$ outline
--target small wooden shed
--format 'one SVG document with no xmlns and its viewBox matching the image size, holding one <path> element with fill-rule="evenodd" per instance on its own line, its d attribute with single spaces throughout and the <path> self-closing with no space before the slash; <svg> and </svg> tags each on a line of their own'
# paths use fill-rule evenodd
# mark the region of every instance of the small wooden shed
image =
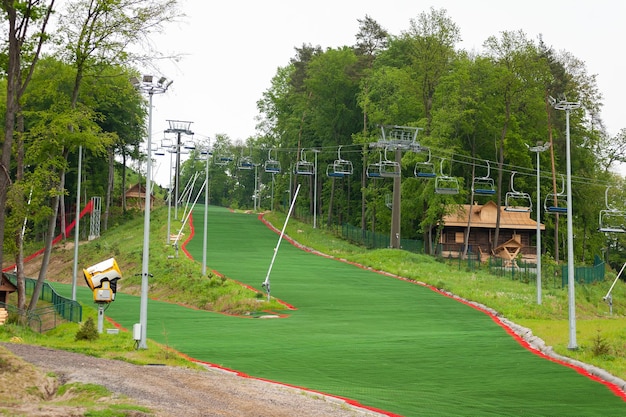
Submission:
<svg viewBox="0 0 626 417">
<path fill-rule="evenodd" d="M 125 196 L 128 205 L 136 207 L 141 210 L 144 211 L 146 193 L 145 192 L 145 185 L 139 183 L 132 186 L 126 191 Z M 152 193 L 150 196 L 151 208 L 155 207 L 154 206 L 154 196 Z"/>
<path fill-rule="evenodd" d="M 17 287 L 11 282 L 7 276 L 3 273 L 0 277 L 0 303 L 6 304 L 9 294 L 17 291 Z"/>
</svg>

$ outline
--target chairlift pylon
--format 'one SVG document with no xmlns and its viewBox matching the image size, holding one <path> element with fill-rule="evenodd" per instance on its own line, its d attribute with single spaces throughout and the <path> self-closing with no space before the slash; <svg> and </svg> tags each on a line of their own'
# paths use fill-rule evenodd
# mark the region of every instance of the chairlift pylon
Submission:
<svg viewBox="0 0 626 417">
<path fill-rule="evenodd" d="M 511 175 L 510 184 L 510 191 L 506 193 L 505 198 L 505 205 L 504 210 L 510 212 L 532 212 L 532 200 L 529 194 L 515 190 L 514 185 L 514 177 L 517 171 L 513 171 Z"/>
<path fill-rule="evenodd" d="M 353 175 L 353 165 L 351 161 L 343 159 L 341 156 L 341 150 L 342 146 L 339 146 L 337 153 L 337 159 L 333 161 L 333 163 L 328 165 L 326 172 L 327 176 L 333 178 L 342 178 L 349 175 Z"/>
<path fill-rule="evenodd" d="M 474 195 L 487 196 L 494 195 L 496 192 L 494 180 L 490 176 L 490 165 L 488 160 L 485 160 L 487 167 L 487 174 L 482 177 L 474 177 L 472 184 L 472 191 Z"/>
<path fill-rule="evenodd" d="M 443 174 L 443 164 L 446 158 L 442 158 L 440 162 L 440 175 L 435 178 L 435 193 L 439 194 L 452 195 L 458 194 L 460 190 L 458 178 L 451 176 Z"/>
<path fill-rule="evenodd" d="M 556 193 L 554 192 L 547 194 L 544 203 L 544 209 L 546 213 L 564 214 L 568 214 L 567 197 L 565 193 L 565 180 L 563 175 L 561 175 L 562 183 L 561 191 Z"/>
</svg>

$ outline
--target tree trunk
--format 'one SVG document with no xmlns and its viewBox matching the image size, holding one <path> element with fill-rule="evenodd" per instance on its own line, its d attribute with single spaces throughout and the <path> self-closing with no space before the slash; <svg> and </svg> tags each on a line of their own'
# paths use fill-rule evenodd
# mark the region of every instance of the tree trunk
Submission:
<svg viewBox="0 0 626 417">
<path fill-rule="evenodd" d="M 125 151 L 122 151 L 122 169 L 121 188 L 122 210 L 125 215 L 127 210 L 126 199 L 126 164 L 127 160 Z M 171 182 L 171 172 L 168 173 L 169 186 L 168 184 L 169 198 L 170 200 L 172 197 Z M 170 161 L 171 164 L 171 158 Z"/>
<path fill-rule="evenodd" d="M 505 106 L 505 118 L 499 142 L 498 155 L 498 176 L 497 199 L 497 212 L 496 225 L 494 237 L 494 242 L 492 246 L 491 251 L 498 247 L 499 243 L 499 237 L 501 214 L 501 205 L 503 174 L 502 170 L 504 162 L 504 143 L 508 129 L 508 125 L 510 118 L 510 101 L 507 99 Z"/>
<path fill-rule="evenodd" d="M 45 281 L 54 238 L 60 198 L 57 195 L 53 197 L 53 213 L 49 219 L 48 228 L 43 257 L 39 274 L 30 302 L 28 309 L 30 312 L 36 308 L 38 300 L 40 296 L 44 281 Z M 58 195 L 62 189 L 58 189 Z"/>
<path fill-rule="evenodd" d="M 108 151 L 109 163 L 107 187 L 106 196 L 105 206 L 104 219 L 103 230 L 107 231 L 108 225 L 108 221 L 109 217 L 113 191 L 114 187 L 114 172 L 115 166 L 114 153 L 114 149 L 110 148 Z"/>
<path fill-rule="evenodd" d="M 329 227 L 331 226 L 332 218 L 332 212 L 334 200 L 335 184 L 335 179 L 333 176 L 331 183 L 331 191 L 329 201 L 328 213 L 327 222 L 327 226 Z"/>
</svg>

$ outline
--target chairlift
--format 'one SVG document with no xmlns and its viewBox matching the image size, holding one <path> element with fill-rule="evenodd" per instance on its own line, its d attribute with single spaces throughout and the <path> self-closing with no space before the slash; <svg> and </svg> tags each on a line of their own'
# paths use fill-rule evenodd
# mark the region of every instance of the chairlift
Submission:
<svg viewBox="0 0 626 417">
<path fill-rule="evenodd" d="M 268 150 L 268 161 L 267 159 L 264 165 L 265 172 L 273 174 L 277 174 L 281 172 L 281 166 L 279 161 L 271 158 L 271 150 L 272 149 Z"/>
<path fill-rule="evenodd" d="M 601 210 L 599 216 L 599 231 L 607 233 L 622 233 L 626 232 L 626 212 L 618 209 L 610 205 L 608 199 L 609 186 L 605 191 L 605 201 L 606 209 Z"/>
<path fill-rule="evenodd" d="M 341 146 L 339 146 L 338 151 L 338 157 L 333 163 L 328 165 L 327 168 L 326 173 L 328 177 L 341 178 L 346 177 L 344 176 L 352 175 L 353 171 L 353 167 L 352 162 L 348 160 L 342 159 L 341 154 Z"/>
<path fill-rule="evenodd" d="M 300 160 L 296 163 L 295 170 L 295 175 L 313 175 L 315 171 L 314 163 L 310 162 L 306 160 L 306 153 L 304 147 L 300 153 Z"/>
<path fill-rule="evenodd" d="M 382 154 L 379 150 L 379 162 L 368 164 L 366 171 L 366 175 L 368 178 L 379 179 L 377 178 L 382 178 L 381 173 L 382 158 Z"/>
<path fill-rule="evenodd" d="M 214 157 L 215 159 L 215 164 L 219 166 L 224 166 L 228 165 L 232 163 L 234 159 L 232 155 L 233 154 L 225 153 L 219 153 Z"/>
<path fill-rule="evenodd" d="M 428 153 L 427 159 L 421 162 L 417 162 L 414 168 L 414 173 L 415 177 L 419 178 L 428 179 L 436 178 L 436 174 L 435 170 L 434 165 L 431 161 L 431 153 L 430 149 L 425 149 Z"/>
<path fill-rule="evenodd" d="M 251 156 L 244 156 L 243 153 L 243 147 L 241 151 L 241 156 L 238 161 L 237 168 L 240 170 L 250 170 L 254 168 L 254 164 L 252 160 Z"/>
<path fill-rule="evenodd" d="M 387 148 L 385 148 L 384 155 L 384 160 L 381 161 L 380 169 L 380 173 L 382 177 L 387 178 L 399 177 L 401 172 L 401 167 L 400 163 L 396 161 L 392 161 L 387 158 Z"/>
<path fill-rule="evenodd" d="M 514 177 L 517 171 L 513 171 L 511 175 L 510 183 L 510 187 L 511 191 L 507 192 L 505 196 L 505 205 L 504 210 L 510 212 L 532 212 L 532 200 L 529 194 L 527 193 L 516 191 L 514 187 Z"/>
<path fill-rule="evenodd" d="M 243 156 L 239 159 L 238 168 L 240 170 L 250 170 L 254 168 L 254 164 L 249 156 Z"/>
<path fill-rule="evenodd" d="M 490 166 L 489 161 L 485 160 L 487 167 L 487 172 L 486 176 L 480 177 L 474 177 L 472 185 L 472 191 L 474 195 L 485 196 L 490 196 L 495 194 L 496 192 L 494 181 L 490 176 Z"/>
<path fill-rule="evenodd" d="M 440 162 L 440 175 L 436 177 L 435 182 L 435 193 L 440 194 L 451 195 L 455 195 L 459 193 L 460 189 L 459 185 L 458 178 L 451 176 L 445 175 L 443 172 L 443 164 L 446 158 L 442 158 Z"/>
<path fill-rule="evenodd" d="M 547 213 L 564 214 L 568 214 L 567 197 L 565 193 L 565 182 L 564 177 L 565 176 L 561 175 L 562 183 L 561 191 L 557 193 L 551 193 L 547 194 L 544 203 L 544 209 Z"/>
<path fill-rule="evenodd" d="M 385 195 L 385 206 L 390 209 L 394 208 L 393 207 L 393 199 L 392 194 L 388 194 L 390 193 L 386 194 Z"/>
</svg>

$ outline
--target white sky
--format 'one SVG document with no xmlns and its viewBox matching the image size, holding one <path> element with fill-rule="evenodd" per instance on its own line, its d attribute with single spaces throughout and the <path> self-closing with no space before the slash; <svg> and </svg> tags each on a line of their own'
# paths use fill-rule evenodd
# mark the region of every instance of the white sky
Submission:
<svg viewBox="0 0 626 417">
<path fill-rule="evenodd" d="M 586 63 L 588 74 L 597 74 L 597 83 L 604 98 L 602 116 L 609 133 L 615 136 L 626 124 L 622 119 L 621 96 L 626 97 L 626 59 L 622 57 L 622 43 L 626 41 L 626 2 L 619 0 L 529 0 L 512 3 L 501 0 L 443 0 L 424 2 L 405 0 L 321 0 L 304 2 L 295 0 L 235 0 L 220 2 L 201 0 L 180 0 L 181 8 L 187 16 L 183 22 L 170 25 L 164 36 L 155 37 L 155 42 L 162 53 L 172 52 L 185 55 L 179 63 L 163 62 L 159 64 L 161 74 L 174 81 L 168 92 L 153 98 L 153 139 L 160 140 L 168 126 L 167 120 L 191 121 L 196 140 L 225 133 L 233 140 L 244 139 L 255 134 L 256 103 L 268 87 L 278 67 L 286 66 L 295 53 L 294 47 L 307 43 L 324 48 L 353 45 L 358 28 L 357 20 L 369 15 L 392 34 L 397 35 L 409 28 L 409 20 L 432 7 L 446 9 L 450 18 L 459 26 L 463 40 L 458 48 L 481 51 L 483 42 L 491 35 L 499 36 L 500 31 L 521 29 L 533 40 L 542 35 L 545 43 L 558 51 L 565 50 Z M 155 180 L 162 185 L 167 184 L 167 159 L 155 174 Z"/>
</svg>

